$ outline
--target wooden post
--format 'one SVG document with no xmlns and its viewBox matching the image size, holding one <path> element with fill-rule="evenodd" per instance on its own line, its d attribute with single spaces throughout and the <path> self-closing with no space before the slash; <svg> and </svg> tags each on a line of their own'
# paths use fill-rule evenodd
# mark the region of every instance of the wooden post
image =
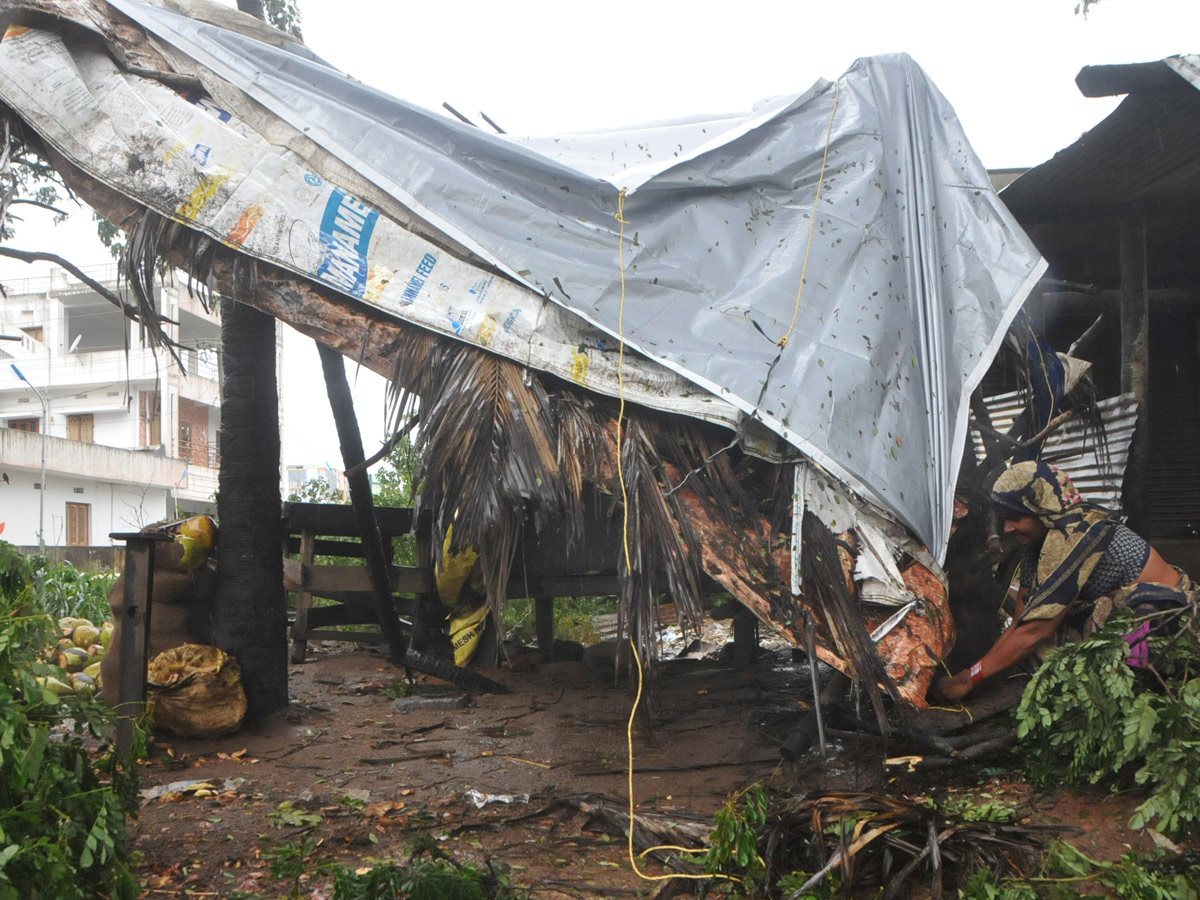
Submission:
<svg viewBox="0 0 1200 900">
<path fill-rule="evenodd" d="M 1119 239 L 1121 354 L 1121 391 L 1135 394 L 1138 405 L 1138 419 L 1131 446 L 1124 484 L 1123 505 L 1132 529 L 1145 535 L 1147 522 L 1145 467 L 1149 459 L 1150 431 L 1149 402 L 1149 306 L 1148 269 L 1146 253 L 1146 225 L 1144 215 L 1134 215 L 1121 219 Z"/>
<path fill-rule="evenodd" d="M 125 755 L 132 750 L 135 724 L 144 711 L 147 661 L 150 629 L 153 580 L 153 548 L 156 543 L 174 540 L 170 535 L 138 532 L 110 534 L 111 539 L 126 541 L 121 609 L 114 625 L 114 643 L 120 644 L 119 677 L 115 708 L 118 716 L 115 739 L 118 752 Z"/>
<path fill-rule="evenodd" d="M 758 646 L 757 618 L 752 611 L 739 603 L 733 617 L 733 664 L 738 667 L 745 667 L 753 663 L 758 651 Z"/>
<path fill-rule="evenodd" d="M 341 448 L 352 503 L 359 529 L 366 566 L 374 594 L 381 630 L 388 642 L 392 663 L 403 664 L 408 646 L 402 634 L 392 598 L 387 555 L 375 514 L 368 474 L 365 468 L 355 469 L 365 458 L 341 354 L 317 341 L 329 399 Z"/>
<path fill-rule="evenodd" d="M 293 663 L 303 663 L 306 656 L 309 612 L 312 605 L 312 590 L 303 584 L 297 592 L 297 600 L 292 635 L 292 646 L 290 658 Z M 315 554 L 315 533 L 310 529 L 304 529 L 301 534 L 299 553 L 299 558 L 302 565 L 309 566 L 313 565 Z"/>
<path fill-rule="evenodd" d="M 537 596 L 535 600 L 535 617 L 536 635 L 540 658 L 544 662 L 549 662 L 552 658 L 555 636 L 554 609 L 554 596 Z"/>
</svg>

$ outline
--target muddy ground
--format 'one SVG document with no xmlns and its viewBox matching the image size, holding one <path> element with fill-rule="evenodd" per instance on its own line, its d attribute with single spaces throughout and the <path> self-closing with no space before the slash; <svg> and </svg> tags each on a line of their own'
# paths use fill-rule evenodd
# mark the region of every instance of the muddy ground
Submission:
<svg viewBox="0 0 1200 900">
<path fill-rule="evenodd" d="M 620 825 L 628 805 L 627 728 L 634 699 L 634 686 L 616 683 L 604 653 L 591 653 L 587 661 L 506 666 L 485 672 L 511 692 L 469 697 L 441 683 L 419 678 L 407 698 L 402 674 L 376 649 L 347 643 L 316 643 L 303 664 L 290 666 L 291 707 L 260 730 L 205 741 L 159 734 L 143 772 L 144 802 L 130 833 L 148 897 L 231 897 L 241 891 L 268 897 L 329 898 L 329 862 L 363 868 L 374 860 L 404 857 L 416 834 L 428 834 L 458 859 L 503 863 L 513 881 L 546 898 L 653 896 L 663 883 L 644 879 L 669 871 L 651 859 L 631 867 Z M 788 649 L 774 649 L 743 669 L 715 658 L 664 662 L 647 687 L 646 712 L 633 726 L 634 793 L 638 815 L 674 817 L 684 828 L 703 831 L 728 798 L 758 780 L 787 791 L 859 789 L 912 798 L 963 790 L 1032 809 L 1029 821 L 1066 823 L 1081 829 L 1070 838 L 1095 859 L 1117 859 L 1126 849 L 1151 850 L 1150 837 L 1124 829 L 1138 797 L 1101 791 L 1035 796 L 1029 787 L 975 766 L 913 776 L 901 765 L 883 766 L 886 748 L 845 738 L 831 766 L 821 766 L 814 754 L 800 766 L 783 765 L 777 747 L 804 714 L 811 692 L 808 670 Z M 272 876 L 271 863 L 289 855 L 303 857 L 299 882 Z M 845 763 L 856 755 L 869 761 L 862 771 Z"/>
</svg>

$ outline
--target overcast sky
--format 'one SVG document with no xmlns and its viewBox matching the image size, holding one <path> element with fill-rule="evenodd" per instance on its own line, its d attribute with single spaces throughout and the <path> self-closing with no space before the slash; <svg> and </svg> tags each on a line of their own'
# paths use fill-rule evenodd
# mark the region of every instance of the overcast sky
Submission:
<svg viewBox="0 0 1200 900">
<path fill-rule="evenodd" d="M 834 79 L 860 57 L 904 50 L 924 68 L 955 109 L 976 152 L 989 169 L 1036 165 L 1073 141 L 1116 107 L 1117 98 L 1086 99 L 1075 88 L 1074 77 L 1084 65 L 1150 61 L 1200 50 L 1200 0 L 1101 0 L 1086 19 L 1074 13 L 1075 0 L 856 0 L 844 3 L 750 0 L 721 3 L 643 2 L 611 5 L 542 0 L 448 0 L 400 4 L 392 0 L 299 0 L 306 43 L 320 56 L 352 76 L 406 100 L 437 110 L 445 101 L 486 128 L 481 111 L 512 134 L 551 134 L 603 128 L 695 114 L 744 111 L 762 98 L 805 90 L 820 78 Z M 284 463 L 341 465 L 312 341 L 285 335 L 284 380 Z M 13 245 L 56 249 L 84 265 L 106 260 L 87 215 L 67 228 L 29 224 Z M 382 380 L 348 366 L 368 456 L 382 438 Z M 39 274 L 32 267 L 0 259 L 0 281 Z"/>
</svg>

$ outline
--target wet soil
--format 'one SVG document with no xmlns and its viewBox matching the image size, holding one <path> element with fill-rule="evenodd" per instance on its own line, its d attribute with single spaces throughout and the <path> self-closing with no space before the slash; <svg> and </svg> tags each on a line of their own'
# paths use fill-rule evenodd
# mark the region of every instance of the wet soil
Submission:
<svg viewBox="0 0 1200 900">
<path fill-rule="evenodd" d="M 512 880 L 547 898 L 650 896 L 663 885 L 645 878 L 669 872 L 651 858 L 632 867 L 620 826 L 628 809 L 630 728 L 637 815 L 669 818 L 702 833 L 729 798 L 758 780 L 793 791 L 847 788 L 918 797 L 929 792 L 979 791 L 1010 805 L 1029 803 L 1038 821 L 1076 825 L 1081 848 L 1096 859 L 1117 859 L 1127 849 L 1150 850 L 1150 837 L 1123 828 L 1139 798 L 1098 791 L 1035 796 L 1026 784 L 982 776 L 980 768 L 946 771 L 922 778 L 905 774 L 903 766 L 884 767 L 878 745 L 847 743 L 835 748 L 837 759 L 868 758 L 866 767 L 810 760 L 796 768 L 781 764 L 778 745 L 802 717 L 811 694 L 808 670 L 785 650 L 770 651 L 742 669 L 716 660 L 678 660 L 658 665 L 630 727 L 636 685 L 617 683 L 605 654 L 589 654 L 589 661 L 535 665 L 532 656 L 485 674 L 509 687 L 509 693 L 472 696 L 420 676 L 413 685 L 377 651 L 353 644 L 314 644 L 306 662 L 290 667 L 291 707 L 258 730 L 203 741 L 159 734 L 142 773 L 144 804 L 130 832 L 148 897 L 230 897 L 241 891 L 264 897 L 330 898 L 329 863 L 361 868 L 379 860 L 405 858 L 415 835 L 427 834 L 456 859 L 503 864 Z M 304 858 L 299 881 L 273 875 L 271 863 L 290 853 Z"/>
</svg>

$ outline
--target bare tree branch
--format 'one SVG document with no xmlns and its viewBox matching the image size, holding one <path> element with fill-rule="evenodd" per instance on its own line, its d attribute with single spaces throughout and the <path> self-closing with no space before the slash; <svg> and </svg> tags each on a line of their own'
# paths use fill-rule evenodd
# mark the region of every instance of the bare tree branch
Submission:
<svg viewBox="0 0 1200 900">
<path fill-rule="evenodd" d="M 11 206 L 20 204 L 29 205 L 44 209 L 64 217 L 69 215 L 69 213 L 59 208 L 49 204 L 34 200 L 17 198 L 13 198 L 7 201 L 6 205 Z"/>
<path fill-rule="evenodd" d="M 974 424 L 981 434 L 1008 445 L 1013 453 L 1039 443 L 1057 431 L 1068 421 L 1075 417 L 1074 411 L 1068 410 L 1055 417 L 1039 432 L 1035 435 L 1022 441 L 1018 441 L 1007 434 L 999 432 L 989 424 L 985 424 L 975 419 Z"/>
</svg>

